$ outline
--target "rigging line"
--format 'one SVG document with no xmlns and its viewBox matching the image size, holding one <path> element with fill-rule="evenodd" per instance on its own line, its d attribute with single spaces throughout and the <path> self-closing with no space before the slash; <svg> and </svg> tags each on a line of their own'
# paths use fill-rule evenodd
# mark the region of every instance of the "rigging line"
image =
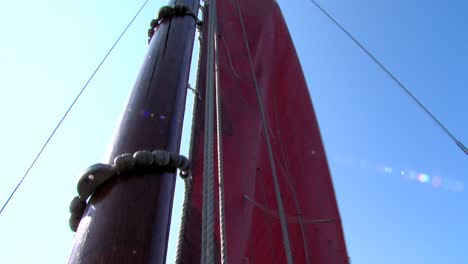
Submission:
<svg viewBox="0 0 468 264">
<path fill-rule="evenodd" d="M 309 249 L 307 237 L 303 219 L 303 216 L 297 196 L 297 193 L 294 187 L 294 185 L 291 181 L 289 170 L 289 166 L 287 164 L 283 164 L 281 159 L 276 155 L 274 155 L 278 163 L 280 169 L 286 177 L 285 178 L 288 186 L 293 195 L 293 198 L 298 216 L 301 232 L 301 234 L 304 246 L 304 250 L 306 262 L 306 264 L 309 264 Z M 280 145 L 280 150 L 284 160 L 286 160 L 285 153 L 282 145 Z M 276 97 L 275 100 L 275 119 L 277 119 L 276 102 Z M 281 143 L 281 137 L 280 130 L 277 131 L 279 139 Z"/>
<path fill-rule="evenodd" d="M 244 44 L 246 49 L 249 62 L 250 66 L 251 73 L 253 80 L 260 113 L 262 122 L 263 130 L 265 138 L 270 165 L 271 168 L 276 200 L 280 217 L 280 221 L 284 248 L 288 264 L 294 264 L 293 259 L 287 226 L 286 218 L 286 214 L 284 209 L 278 177 L 276 169 L 270 137 L 269 127 L 267 123 L 266 116 L 262 99 L 262 95 L 260 89 L 256 76 L 255 70 L 255 66 L 253 62 L 251 51 L 249 45 L 246 31 L 243 19 L 242 12 L 238 0 L 236 0 L 236 5 L 243 36 Z"/>
<path fill-rule="evenodd" d="M 179 231 L 178 241 L 176 253 L 176 259 L 175 263 L 178 264 L 182 263 L 182 250 L 183 244 L 182 246 L 184 236 L 186 231 L 186 224 L 188 215 L 188 211 L 191 206 L 191 201 L 190 197 L 192 186 L 192 174 L 190 171 L 188 176 L 184 181 L 184 198 L 183 202 L 182 209 L 181 221 Z"/>
<path fill-rule="evenodd" d="M 32 162 L 29 167 L 8 198 L 0 210 L 1 215 L 5 208 L 7 206 L 14 195 L 35 164 L 38 159 L 41 155 L 54 135 L 65 119 L 89 84 L 95 75 L 118 43 L 139 14 L 140 14 L 143 9 L 150 0 L 146 0 L 135 15 L 128 24 L 117 39 L 107 53 L 103 58 L 89 78 L 75 98 L 70 105 L 44 144 Z"/>
<path fill-rule="evenodd" d="M 214 47 L 216 8 L 216 0 L 211 0 L 208 5 L 208 17 L 207 48 L 206 83 L 205 108 L 205 122 L 204 145 L 203 181 L 202 224 L 202 240 L 201 263 L 206 264 L 214 264 L 214 177 L 214 109 L 214 80 L 214 55 Z"/>
<path fill-rule="evenodd" d="M 298 198 L 297 197 L 297 193 L 294 184 L 291 180 L 288 161 L 286 157 L 285 149 L 283 144 L 280 144 L 279 149 L 280 147 L 280 152 L 285 163 L 284 165 L 282 161 L 277 155 L 274 155 L 277 161 L 278 161 L 279 167 L 282 171 L 285 176 L 286 182 L 288 186 L 290 191 L 292 192 L 297 214 L 299 215 L 302 240 L 303 240 L 305 260 L 306 260 L 306 264 L 310 264 L 309 249 L 309 244 L 306 233 L 306 229 L 302 220 L 303 216 Z M 274 119 L 276 123 L 279 123 L 278 116 L 278 98 L 274 96 L 273 103 L 273 107 Z M 281 141 L 282 136 L 281 129 L 278 127 L 276 132 L 279 142 L 283 142 Z"/>
<path fill-rule="evenodd" d="M 301 220 L 304 224 L 309 224 L 328 223 L 335 222 L 334 219 L 307 219 L 302 216 L 286 216 L 286 218 L 289 223 L 300 224 L 301 224 Z M 245 194 L 244 193 L 243 198 L 262 211 L 266 214 L 274 218 L 279 219 L 280 219 L 279 214 L 273 210 L 261 204 L 256 202 L 251 198 Z"/>
<path fill-rule="evenodd" d="M 222 114 L 221 99 L 219 83 L 219 74 L 218 41 L 218 37 L 214 37 L 215 61 L 215 79 L 216 107 L 216 128 L 217 146 L 218 168 L 218 187 L 219 197 L 218 201 L 219 207 L 220 243 L 221 251 L 221 264 L 227 264 L 227 239 L 226 234 L 225 211 L 224 178 L 223 149 L 222 138 Z"/>
<path fill-rule="evenodd" d="M 314 0 L 308 0 L 312 3 L 324 14 L 338 27 L 357 45 L 386 73 L 415 103 L 444 131 L 457 145 L 458 147 L 468 155 L 468 149 L 464 146 L 462 142 L 457 139 L 433 114 L 418 100 L 400 80 L 393 74 L 366 48 L 346 29 L 331 15 Z"/>
<path fill-rule="evenodd" d="M 201 47 L 198 51 L 198 59 L 196 77 L 196 83 L 195 88 L 196 94 L 194 97 L 192 112 L 192 119 L 190 139 L 189 150 L 189 159 L 192 169 L 189 173 L 190 173 L 185 181 L 185 189 L 183 205 L 181 221 L 177 246 L 176 255 L 176 264 L 182 264 L 183 244 L 183 240 L 185 235 L 186 229 L 186 224 L 188 216 L 188 210 L 192 207 L 191 203 L 191 199 L 192 191 L 191 189 L 193 180 L 192 173 L 194 161 L 194 151 L 195 137 L 193 136 L 196 132 L 198 128 L 197 124 L 198 116 L 196 109 L 198 109 L 199 100 L 201 100 L 200 89 L 201 78 L 202 57 L 204 53 Z M 200 30 L 198 40 L 199 38 L 199 46 L 202 47 L 205 40 L 201 39 L 203 35 L 202 30 Z"/>
</svg>

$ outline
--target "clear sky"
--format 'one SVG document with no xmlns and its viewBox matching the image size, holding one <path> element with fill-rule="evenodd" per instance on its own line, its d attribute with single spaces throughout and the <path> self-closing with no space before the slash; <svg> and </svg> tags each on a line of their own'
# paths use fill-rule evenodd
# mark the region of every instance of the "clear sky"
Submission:
<svg viewBox="0 0 468 264">
<path fill-rule="evenodd" d="M 298 51 L 318 118 L 333 177 L 350 257 L 353 263 L 373 264 L 378 263 L 468 263 L 467 239 L 468 157 L 360 50 L 307 0 L 279 1 Z M 0 1 L 0 121 L 0 156 L 2 171 L 0 178 L 0 203 L 4 202 L 68 106 L 114 41 L 142 4 L 143 0 L 121 1 L 69 1 L 50 0 L 46 1 Z M 146 51 L 146 32 L 150 21 L 166 1 L 150 1 L 80 99 L 0 218 L 0 263 L 63 263 L 67 261 L 73 242 L 73 235 L 68 226 L 68 205 L 76 190 L 76 179 L 82 169 L 103 159 L 115 125 L 129 94 Z M 455 135 L 468 145 L 467 104 L 468 93 L 467 3 L 453 0 L 441 1 L 376 1 L 366 0 L 344 1 L 318 1 L 345 26 L 433 111 Z M 177 187 L 168 263 L 173 263 L 180 213 L 183 185 Z M 186 154 L 188 135 L 185 131 L 182 152 Z M 189 103 L 194 98 L 189 92 Z"/>
</svg>

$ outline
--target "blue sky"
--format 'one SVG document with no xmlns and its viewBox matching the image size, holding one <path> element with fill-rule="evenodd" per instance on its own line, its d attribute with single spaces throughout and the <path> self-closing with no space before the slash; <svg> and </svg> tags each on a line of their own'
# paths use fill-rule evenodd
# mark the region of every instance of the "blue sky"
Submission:
<svg viewBox="0 0 468 264">
<path fill-rule="evenodd" d="M 307 0 L 279 1 L 297 48 L 317 114 L 334 181 L 349 253 L 352 263 L 468 263 L 467 240 L 468 234 L 466 206 L 468 182 L 468 157 L 360 50 Z M 3 1 L 0 10 L 0 90 L 0 118 L 2 125 L 0 136 L 2 174 L 0 178 L 0 202 L 4 201 L 68 106 L 113 42 L 144 1 L 90 1 L 66 1 L 50 0 L 40 3 L 33 1 Z M 151 20 L 165 1 L 151 1 L 110 56 L 55 136 L 20 189 L 0 217 L 0 263 L 62 263 L 67 261 L 73 241 L 73 234 L 68 227 L 68 203 L 75 194 L 76 179 L 82 169 L 103 159 L 114 128 L 137 74 L 146 51 L 146 31 Z M 455 135 L 468 145 L 468 127 L 465 116 L 468 111 L 468 64 L 466 4 L 459 1 L 373 1 L 369 0 L 339 1 L 332 0 L 319 2 L 346 27 L 433 111 Z M 177 188 L 168 263 L 173 263 L 175 239 L 178 229 L 183 186 L 179 184 Z M 184 133 L 182 152 L 186 154 L 188 134 Z M 189 93 L 188 102 L 192 101 L 193 95 Z"/>
</svg>

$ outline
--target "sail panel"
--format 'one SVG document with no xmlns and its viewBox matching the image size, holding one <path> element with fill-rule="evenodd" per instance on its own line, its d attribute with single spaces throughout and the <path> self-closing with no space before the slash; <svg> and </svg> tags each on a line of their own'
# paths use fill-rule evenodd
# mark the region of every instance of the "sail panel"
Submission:
<svg viewBox="0 0 468 264">
<path fill-rule="evenodd" d="M 285 211 L 288 233 L 294 263 L 348 263 L 348 259 L 339 212 L 318 125 L 298 57 L 278 5 L 274 0 L 231 0 L 217 2 L 218 32 L 216 36 L 219 61 L 219 82 L 221 98 L 223 155 L 228 259 L 230 263 L 287 263 L 270 161 L 260 108 L 263 107 L 266 114 L 267 132 L 269 136 L 283 204 Z M 182 263 L 200 263 L 203 166 L 204 95 L 206 60 L 206 40 L 202 44 L 198 88 L 202 99 L 197 102 L 195 111 L 192 150 L 192 186 L 181 250 Z M 215 212 L 216 259 L 219 264 L 219 216 L 217 206 Z M 254 66 L 253 76 L 249 58 L 249 54 L 244 37 L 244 29 Z M 255 79 L 260 93 L 260 101 L 256 92 Z M 206 13 L 204 25 L 208 25 Z M 214 197 L 218 197 L 217 185 Z"/>
</svg>

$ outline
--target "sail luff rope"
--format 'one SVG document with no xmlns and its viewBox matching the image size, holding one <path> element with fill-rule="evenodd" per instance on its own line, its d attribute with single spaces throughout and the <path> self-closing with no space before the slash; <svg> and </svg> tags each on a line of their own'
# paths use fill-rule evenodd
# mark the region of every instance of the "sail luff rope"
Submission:
<svg viewBox="0 0 468 264">
<path fill-rule="evenodd" d="M 255 68 L 253 61 L 252 56 L 249 45 L 246 31 L 241 11 L 238 0 L 236 0 L 236 4 L 239 18 L 242 30 L 244 43 L 246 48 L 252 76 L 254 84 L 260 112 L 267 149 L 271 168 L 274 186 L 275 193 L 280 219 L 283 241 L 284 246 L 288 264 L 292 264 L 293 260 L 287 227 L 286 217 L 281 196 L 281 192 L 279 184 L 278 177 L 271 144 L 269 133 L 268 125 L 266 120 L 266 116 L 263 104 L 262 97 L 259 85 L 256 77 Z"/>
<path fill-rule="evenodd" d="M 215 81 L 216 103 L 216 115 L 217 119 L 216 126 L 217 141 L 218 175 L 218 184 L 219 200 L 218 198 L 219 210 L 220 240 L 221 264 L 227 264 L 228 257 L 227 252 L 227 242 L 226 233 L 225 212 L 224 187 L 224 179 L 223 156 L 222 131 L 222 116 L 221 99 L 219 83 L 219 67 L 218 48 L 218 44 L 217 37 L 214 38 L 215 58 Z M 217 20 L 215 22 L 217 25 Z"/>
<path fill-rule="evenodd" d="M 462 142 L 455 137 L 425 106 L 421 103 L 397 77 L 385 66 L 365 47 L 346 29 L 331 15 L 314 0 L 308 0 L 311 2 L 325 15 L 360 48 L 397 84 L 430 118 L 449 136 L 464 153 L 468 155 L 468 149 L 464 146 Z"/>
<path fill-rule="evenodd" d="M 94 71 L 90 76 L 80 91 L 76 96 L 52 132 L 28 168 L 25 173 L 12 192 L 0 210 L 0 215 L 9 203 L 12 198 L 35 164 L 49 143 L 52 138 L 76 103 L 88 86 L 98 71 L 104 63 L 110 54 L 133 23 L 134 21 L 144 8 L 150 0 L 146 0 L 134 16 L 130 21 L 114 43 L 100 62 Z"/>
<path fill-rule="evenodd" d="M 214 149 L 214 76 L 214 40 L 216 9 L 216 0 L 211 0 L 208 5 L 208 15 L 209 19 L 207 39 L 207 70 L 206 74 L 205 119 L 204 148 L 204 160 L 203 183 L 202 223 L 202 241 L 201 264 L 214 264 Z"/>
</svg>

